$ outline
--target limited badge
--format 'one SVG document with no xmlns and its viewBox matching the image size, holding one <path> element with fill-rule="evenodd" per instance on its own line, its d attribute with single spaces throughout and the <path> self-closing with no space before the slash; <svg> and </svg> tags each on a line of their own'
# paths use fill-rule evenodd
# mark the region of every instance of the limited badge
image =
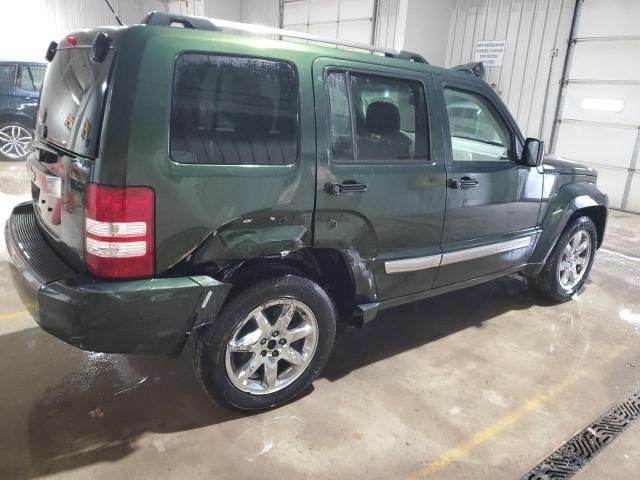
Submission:
<svg viewBox="0 0 640 480">
<path fill-rule="evenodd" d="M 69 130 L 71 129 L 74 123 L 75 119 L 75 117 L 69 113 L 68 113 L 65 119 L 64 124 Z"/>
</svg>

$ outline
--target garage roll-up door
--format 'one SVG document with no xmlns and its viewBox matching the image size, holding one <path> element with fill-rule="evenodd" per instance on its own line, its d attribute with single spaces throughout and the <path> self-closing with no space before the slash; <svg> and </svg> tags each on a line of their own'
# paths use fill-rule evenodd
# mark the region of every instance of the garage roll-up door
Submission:
<svg viewBox="0 0 640 480">
<path fill-rule="evenodd" d="M 372 43 L 372 37 L 374 10 L 374 0 L 284 0 L 283 5 L 283 28 L 300 31 L 323 36 L 364 43 Z"/>
<path fill-rule="evenodd" d="M 581 0 L 578 5 L 576 38 L 570 58 L 568 74 L 564 89 L 554 150 L 566 158 L 590 164 L 599 171 L 599 185 L 609 194 L 612 207 L 640 212 L 640 176 L 638 160 L 640 145 L 640 20 L 640 0 Z"/>
</svg>

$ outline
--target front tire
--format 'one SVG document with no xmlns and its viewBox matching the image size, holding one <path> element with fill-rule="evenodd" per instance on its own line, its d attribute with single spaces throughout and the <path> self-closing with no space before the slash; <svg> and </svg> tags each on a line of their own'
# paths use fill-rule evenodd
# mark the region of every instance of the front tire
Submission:
<svg viewBox="0 0 640 480">
<path fill-rule="evenodd" d="M 568 300 L 582 288 L 590 273 L 595 256 L 598 240 L 596 226 L 588 216 L 581 216 L 571 221 L 559 239 L 554 249 L 541 272 L 534 276 L 528 277 L 528 283 L 531 289 L 542 296 L 554 302 L 560 303 Z"/>
<path fill-rule="evenodd" d="M 260 282 L 243 290 L 233 297 L 212 324 L 200 330 L 197 335 L 194 347 L 194 368 L 206 391 L 218 402 L 228 408 L 243 411 L 262 410 L 286 403 L 301 394 L 317 377 L 329 358 L 334 343 L 336 327 L 336 313 L 332 301 L 321 287 L 309 279 L 292 275 L 287 275 Z"/>
</svg>

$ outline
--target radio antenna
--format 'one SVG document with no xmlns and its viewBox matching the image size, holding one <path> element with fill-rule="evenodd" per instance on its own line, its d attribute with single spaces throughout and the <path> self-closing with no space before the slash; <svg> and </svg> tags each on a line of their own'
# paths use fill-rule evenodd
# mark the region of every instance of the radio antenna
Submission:
<svg viewBox="0 0 640 480">
<path fill-rule="evenodd" d="M 105 0 L 105 2 L 115 17 L 116 20 L 119 26 L 123 26 L 124 25 L 117 13 L 111 4 L 109 0 Z"/>
</svg>

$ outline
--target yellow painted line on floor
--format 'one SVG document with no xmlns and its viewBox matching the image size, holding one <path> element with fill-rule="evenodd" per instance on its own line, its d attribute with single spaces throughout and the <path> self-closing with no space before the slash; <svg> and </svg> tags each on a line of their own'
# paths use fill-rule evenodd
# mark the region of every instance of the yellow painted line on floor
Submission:
<svg viewBox="0 0 640 480">
<path fill-rule="evenodd" d="M 29 315 L 27 311 L 17 311 L 19 312 L 14 312 L 0 315 L 0 321 L 4 320 L 8 320 L 16 318 L 28 316 Z"/>
<path fill-rule="evenodd" d="M 481 430 L 474 433 L 462 441 L 457 445 L 447 451 L 432 462 L 428 463 L 412 474 L 409 478 L 415 480 L 423 479 L 439 472 L 452 463 L 466 457 L 472 449 L 492 439 L 502 431 L 515 423 L 529 413 L 535 410 L 586 375 L 586 371 L 581 371 L 576 373 L 565 381 L 548 389 L 543 393 L 529 399 L 517 409 L 511 411 L 499 418 L 493 423 Z"/>
</svg>

